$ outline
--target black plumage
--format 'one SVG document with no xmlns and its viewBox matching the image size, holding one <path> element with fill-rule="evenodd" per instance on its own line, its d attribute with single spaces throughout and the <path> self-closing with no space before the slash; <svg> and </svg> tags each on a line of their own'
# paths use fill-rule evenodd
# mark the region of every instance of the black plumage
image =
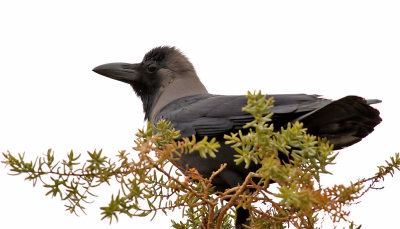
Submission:
<svg viewBox="0 0 400 229">
<path fill-rule="evenodd" d="M 221 146 L 215 158 L 202 159 L 198 154 L 185 155 L 178 163 L 183 168 L 196 168 L 203 176 L 207 177 L 223 163 L 227 163 L 227 167 L 214 180 L 214 184 L 218 190 L 223 190 L 243 182 L 249 171 L 254 171 L 258 166 L 252 165 L 249 169 L 245 169 L 243 165 L 236 165 L 233 156 L 235 152 L 231 147 L 223 144 L 223 135 L 242 129 L 242 126 L 252 120 L 252 115 L 241 110 L 247 103 L 247 98 L 243 96 L 230 96 L 209 94 L 197 75 L 192 64 L 180 51 L 173 47 L 164 46 L 155 48 L 148 52 L 140 63 L 136 64 L 118 63 L 107 64 L 96 67 L 94 71 L 105 76 L 128 83 L 132 86 L 136 94 L 141 98 L 146 119 L 155 125 L 161 118 L 171 121 L 175 128 L 181 131 L 182 137 L 189 137 L 194 135 L 200 139 L 205 136 L 215 137 L 221 142 Z M 274 97 L 274 102 L 272 122 L 275 128 L 280 128 L 290 122 L 301 121 L 311 134 L 327 138 L 335 145 L 335 149 L 340 149 L 351 145 L 359 141 L 373 131 L 375 126 L 381 122 L 379 111 L 369 105 L 381 101 L 375 100 L 366 100 L 357 96 L 347 96 L 334 102 L 316 95 L 298 94 L 282 94 L 280 95 L 268 95 Z M 237 228 L 243 223 L 249 214 L 246 210 L 241 209 L 238 213 Z"/>
</svg>

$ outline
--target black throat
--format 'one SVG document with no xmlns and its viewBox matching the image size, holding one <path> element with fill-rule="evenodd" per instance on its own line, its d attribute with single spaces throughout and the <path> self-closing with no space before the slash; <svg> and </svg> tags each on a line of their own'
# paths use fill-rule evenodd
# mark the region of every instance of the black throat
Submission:
<svg viewBox="0 0 400 229">
<path fill-rule="evenodd" d="M 143 111 L 145 115 L 144 119 L 148 121 L 152 110 L 152 108 L 155 102 L 155 100 L 158 94 L 158 87 L 155 86 L 157 85 L 153 85 L 149 87 L 144 87 L 143 85 L 139 85 L 135 84 L 136 85 L 131 84 L 132 87 L 136 94 L 142 101 L 143 107 Z"/>
</svg>

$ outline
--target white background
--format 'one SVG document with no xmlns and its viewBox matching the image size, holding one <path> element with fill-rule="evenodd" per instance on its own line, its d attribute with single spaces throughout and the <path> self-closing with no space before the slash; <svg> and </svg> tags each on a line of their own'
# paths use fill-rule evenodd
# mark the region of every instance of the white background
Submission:
<svg viewBox="0 0 400 229">
<path fill-rule="evenodd" d="M 330 168 L 334 175 L 324 177 L 324 184 L 345 183 L 373 175 L 389 156 L 399 151 L 398 138 L 399 100 L 397 79 L 400 73 L 400 6 L 398 1 L 290 1 L 166 1 L 31 1 L 16 0 L 0 2 L 0 152 L 26 152 L 26 157 L 32 159 L 45 153 L 48 148 L 53 148 L 59 159 L 72 149 L 77 152 L 103 148 L 106 155 L 113 157 L 119 150 L 132 148 L 135 131 L 144 126 L 141 103 L 128 85 L 95 74 L 91 69 L 100 64 L 112 62 L 139 62 L 148 50 L 158 45 L 175 45 L 190 58 L 203 82 L 212 94 L 244 94 L 249 90 L 261 90 L 265 93 L 315 93 L 334 99 L 351 94 L 384 100 L 376 107 L 380 110 L 383 121 L 372 134 L 361 142 L 341 152 L 335 165 Z M 99 207 L 107 204 L 111 196 L 110 187 L 104 186 L 96 192 L 99 196 L 92 205 L 87 206 L 88 215 L 74 216 L 64 211 L 64 204 L 57 198 L 46 197 L 44 187 L 34 187 L 21 176 L 7 176 L 7 169 L 0 165 L 0 228 L 84 228 L 137 228 L 148 227 L 169 228 L 171 216 L 179 220 L 179 213 L 160 215 L 150 222 L 150 218 L 128 218 L 122 215 L 119 222 L 109 225 L 107 221 L 101 221 Z M 361 203 L 351 207 L 351 218 L 365 228 L 396 228 L 399 215 L 400 172 L 393 178 L 388 177 L 383 184 L 385 189 L 371 192 L 364 196 Z M 332 228 L 326 221 L 323 228 Z"/>
</svg>

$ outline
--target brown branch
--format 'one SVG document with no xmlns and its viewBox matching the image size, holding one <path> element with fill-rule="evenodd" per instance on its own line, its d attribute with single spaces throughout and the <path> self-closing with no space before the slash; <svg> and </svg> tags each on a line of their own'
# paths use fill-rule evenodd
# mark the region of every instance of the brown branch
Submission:
<svg viewBox="0 0 400 229">
<path fill-rule="evenodd" d="M 149 157 L 147 157 L 147 159 L 150 164 L 154 168 L 161 172 L 165 175 L 170 179 L 177 183 L 184 189 L 196 196 L 197 198 L 202 200 L 204 202 L 210 205 L 212 205 L 212 204 L 209 200 L 205 199 L 203 195 L 199 195 L 197 192 L 174 177 L 173 177 L 169 174 L 162 168 L 161 168 Z"/>
<path fill-rule="evenodd" d="M 252 172 L 250 172 L 247 176 L 245 180 L 241 186 L 240 184 L 238 191 L 235 193 L 227 204 L 221 208 L 220 213 L 217 219 L 217 221 L 216 228 L 220 228 L 222 224 L 223 218 L 224 216 L 231 207 L 234 206 L 235 203 L 237 198 L 247 189 L 247 184 L 249 184 L 253 177 L 257 177 L 258 176 L 256 173 Z"/>
</svg>

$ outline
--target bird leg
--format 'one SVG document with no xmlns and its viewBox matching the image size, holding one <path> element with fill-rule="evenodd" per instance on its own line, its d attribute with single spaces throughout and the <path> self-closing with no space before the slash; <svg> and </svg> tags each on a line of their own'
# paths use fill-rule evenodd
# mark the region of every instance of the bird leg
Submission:
<svg viewBox="0 0 400 229">
<path fill-rule="evenodd" d="M 243 229 L 247 228 L 245 226 L 251 227 L 251 221 L 249 220 L 250 214 L 249 210 L 245 209 L 241 207 L 238 207 L 236 211 L 236 217 L 235 228 L 238 229 Z"/>
</svg>

